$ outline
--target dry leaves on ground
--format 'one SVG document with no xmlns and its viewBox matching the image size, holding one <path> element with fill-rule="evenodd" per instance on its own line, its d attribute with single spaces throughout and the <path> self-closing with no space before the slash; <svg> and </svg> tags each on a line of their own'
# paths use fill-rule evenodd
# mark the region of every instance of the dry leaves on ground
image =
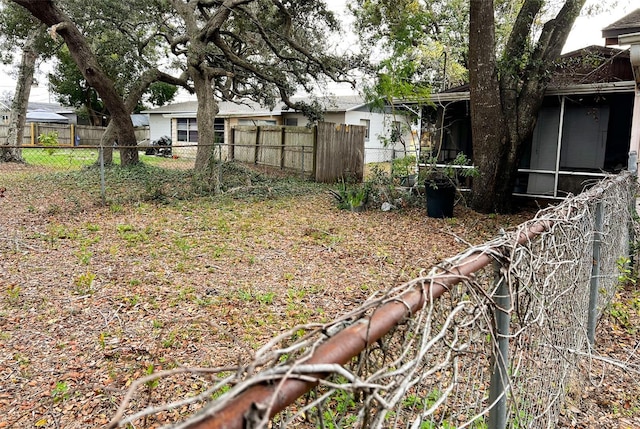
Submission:
<svg viewBox="0 0 640 429">
<path fill-rule="evenodd" d="M 513 216 L 482 216 L 464 208 L 456 208 L 456 219 L 438 220 L 427 218 L 422 208 L 408 209 L 398 212 L 349 213 L 337 210 L 326 193 L 313 193 L 306 196 L 265 198 L 257 201 L 204 198 L 172 201 L 164 205 L 142 202 L 105 207 L 71 198 L 66 190 L 40 185 L 7 188 L 0 203 L 0 406 L 0 427 L 82 428 L 103 426 L 110 420 L 131 382 L 149 373 L 179 367 L 222 367 L 235 364 L 282 330 L 309 321 L 325 322 L 361 303 L 373 291 L 388 288 L 413 277 L 433 264 L 466 248 L 466 242 L 477 244 L 526 219 L 529 213 Z M 191 375 L 166 383 L 150 383 L 136 400 L 139 407 L 158 405 L 188 392 L 198 392 L 207 381 L 202 375 Z M 598 427 L 601 404 L 589 402 L 589 397 L 618 395 L 610 382 L 585 392 L 587 401 L 576 405 L 580 412 L 568 417 L 574 427 Z M 618 336 L 613 326 L 604 323 L 600 332 L 615 351 L 619 341 L 627 354 L 613 355 L 622 358 L 633 352 L 635 338 Z M 195 411 L 191 405 L 146 420 L 144 427 L 156 427 L 169 420 L 183 417 Z M 620 417 L 638 423 L 637 403 L 617 402 Z M 631 383 L 634 375 L 621 372 L 620 383 Z M 629 401 L 638 401 L 637 390 L 628 395 Z M 603 416 L 611 419 L 613 407 Z"/>
</svg>

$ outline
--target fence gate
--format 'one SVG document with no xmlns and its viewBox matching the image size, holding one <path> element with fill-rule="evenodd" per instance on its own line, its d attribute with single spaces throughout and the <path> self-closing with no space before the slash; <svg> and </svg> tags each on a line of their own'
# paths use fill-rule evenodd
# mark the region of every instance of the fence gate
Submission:
<svg viewBox="0 0 640 429">
<path fill-rule="evenodd" d="M 363 181 L 364 167 L 364 147 L 366 127 L 362 126 L 327 123 L 319 123 L 317 127 L 317 137 L 315 178 L 316 182 L 332 183 L 341 178 L 347 177 L 355 179 L 359 182 Z"/>
</svg>

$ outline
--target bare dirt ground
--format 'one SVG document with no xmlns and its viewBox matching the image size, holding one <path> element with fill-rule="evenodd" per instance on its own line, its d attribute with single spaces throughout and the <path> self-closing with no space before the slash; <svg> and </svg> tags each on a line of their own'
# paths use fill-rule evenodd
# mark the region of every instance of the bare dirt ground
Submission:
<svg viewBox="0 0 640 429">
<path fill-rule="evenodd" d="M 159 204 L 144 201 L 100 206 L 95 196 L 82 198 L 54 183 L 26 179 L 2 183 L 7 176 L 0 176 L 0 187 L 6 187 L 0 207 L 0 428 L 100 428 L 109 422 L 131 382 L 150 372 L 182 366 L 217 367 L 235 363 L 244 351 L 254 349 L 285 329 L 309 321 L 327 321 L 361 303 L 373 291 L 392 287 L 467 247 L 462 240 L 476 245 L 527 219 L 531 213 L 508 216 L 484 216 L 457 206 L 454 219 L 440 220 L 426 218 L 423 208 L 408 208 L 402 211 L 353 213 L 337 210 L 326 192 L 251 200 L 198 198 Z M 597 353 L 627 364 L 627 368 L 591 360 L 591 378 L 570 394 L 573 398 L 564 415 L 563 427 L 640 428 L 640 387 L 632 367 L 638 368 L 639 290 L 631 286 L 621 292 L 619 312 L 608 314 L 599 327 Z M 148 385 L 148 394 L 137 400 L 150 406 L 199 386 L 175 384 L 168 391 Z M 186 416 L 194 410 L 187 406 L 166 417 Z M 143 427 L 156 427 L 162 422 L 149 419 Z"/>
</svg>

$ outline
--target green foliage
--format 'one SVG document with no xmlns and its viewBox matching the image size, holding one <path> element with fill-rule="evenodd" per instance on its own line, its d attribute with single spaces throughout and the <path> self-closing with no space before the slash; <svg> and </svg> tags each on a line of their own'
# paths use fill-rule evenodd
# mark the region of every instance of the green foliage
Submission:
<svg viewBox="0 0 640 429">
<path fill-rule="evenodd" d="M 436 157 L 431 157 L 426 160 L 419 173 L 419 182 L 425 182 L 426 186 L 436 189 L 440 186 L 447 186 L 447 184 L 458 187 L 460 178 L 476 177 L 479 173 L 477 169 L 471 165 L 471 161 L 464 153 L 460 152 L 452 161 L 443 164 L 439 164 Z"/>
<path fill-rule="evenodd" d="M 401 177 L 398 177 L 386 170 L 380 165 L 372 165 L 364 186 L 369 190 L 368 207 L 380 208 L 384 203 L 388 203 L 397 208 L 404 208 L 414 206 L 422 205 L 423 201 L 420 197 L 418 193 L 411 190 L 408 191 L 397 185 L 403 185 Z"/>
<path fill-rule="evenodd" d="M 619 272 L 618 277 L 618 281 L 621 285 L 628 284 L 636 284 L 636 277 L 633 271 L 631 261 L 628 257 L 621 257 L 617 259 L 616 264 Z"/>
<path fill-rule="evenodd" d="M 337 190 L 329 190 L 330 193 L 335 199 L 339 208 L 343 210 L 358 211 L 365 210 L 369 194 L 369 188 L 360 184 L 347 184 L 343 179 L 339 184 Z"/>
<path fill-rule="evenodd" d="M 373 65 L 378 77 L 370 87 L 370 92 L 383 97 L 393 97 L 406 98 L 417 101 L 426 99 L 431 87 L 442 88 L 463 83 L 466 79 L 465 60 L 467 47 L 468 23 L 468 2 L 461 0 L 439 0 L 431 2 L 423 2 L 415 0 L 356 0 L 350 4 L 350 9 L 355 15 L 355 29 L 363 46 L 374 52 L 386 52 L 385 58 Z"/>
<path fill-rule="evenodd" d="M 159 385 L 159 380 L 157 377 L 156 379 L 150 380 L 145 383 L 147 387 L 151 390 L 155 388 Z M 154 373 L 155 368 L 153 364 L 149 364 L 145 369 L 145 375 L 150 375 Z"/>
<path fill-rule="evenodd" d="M 412 155 L 393 159 L 392 164 L 392 174 L 394 177 L 410 175 L 415 173 L 417 165 L 416 162 L 417 161 L 416 156 Z"/>
<path fill-rule="evenodd" d="M 66 382 L 58 381 L 55 385 L 51 392 L 51 395 L 55 404 L 63 401 L 69 398 L 69 387 Z"/>
<path fill-rule="evenodd" d="M 96 275 L 88 271 L 87 272 L 79 275 L 74 279 L 75 292 L 79 295 L 83 295 L 90 294 L 94 292 L 93 284 L 96 277 Z"/>
<path fill-rule="evenodd" d="M 59 146 L 58 135 L 57 131 L 52 131 L 47 133 L 43 133 L 38 136 L 38 142 L 42 145 L 48 147 L 45 151 L 50 155 L 54 154 L 56 150 L 55 147 Z"/>
<path fill-rule="evenodd" d="M 16 305 L 19 301 L 21 291 L 21 287 L 17 285 L 13 284 L 8 284 L 6 289 L 8 301 L 12 304 Z"/>
<path fill-rule="evenodd" d="M 26 40 L 36 32 L 34 48 L 41 58 L 50 58 L 52 54 L 58 47 L 58 43 L 52 39 L 46 30 L 46 26 L 38 21 L 23 8 L 11 1 L 1 3 L 0 24 L 0 62 L 6 64 L 11 64 L 16 60 L 15 55 L 19 54 Z"/>
</svg>

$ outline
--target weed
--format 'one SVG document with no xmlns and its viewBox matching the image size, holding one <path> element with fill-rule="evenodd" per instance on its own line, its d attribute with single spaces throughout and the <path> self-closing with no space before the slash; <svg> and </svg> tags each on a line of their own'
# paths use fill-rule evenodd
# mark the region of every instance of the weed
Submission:
<svg viewBox="0 0 640 429">
<path fill-rule="evenodd" d="M 69 230 L 67 227 L 61 224 L 50 224 L 47 229 L 48 229 L 48 236 L 54 239 L 76 239 L 78 236 L 77 232 Z"/>
<path fill-rule="evenodd" d="M 248 302 L 253 300 L 253 296 L 250 290 L 239 289 L 237 292 L 237 295 L 240 300 Z"/>
<path fill-rule="evenodd" d="M 66 382 L 58 381 L 55 386 L 52 390 L 51 395 L 53 399 L 54 403 L 58 403 L 68 399 L 69 395 L 69 387 Z"/>
<path fill-rule="evenodd" d="M 119 224 L 116 228 L 119 235 L 127 242 L 129 246 L 132 246 L 139 243 L 147 242 L 149 239 L 147 233 L 143 231 L 137 231 L 134 226 L 127 224 Z"/>
<path fill-rule="evenodd" d="M 344 180 L 342 180 L 337 190 L 329 190 L 329 193 L 335 198 L 338 208 L 345 210 L 356 211 L 362 211 L 365 209 L 369 195 L 369 190 L 366 186 L 358 185 L 347 185 Z"/>
<path fill-rule="evenodd" d="M 267 293 L 258 294 L 256 295 L 256 299 L 262 304 L 272 304 L 275 296 L 275 292 L 265 292 Z"/>
<path fill-rule="evenodd" d="M 106 349 L 106 340 L 110 335 L 110 334 L 105 332 L 101 332 L 98 337 L 98 343 L 101 349 L 104 350 Z"/>
<path fill-rule="evenodd" d="M 50 156 L 56 152 L 56 148 L 59 144 L 58 139 L 58 134 L 55 130 L 47 133 L 43 133 L 38 136 L 38 142 L 42 145 L 47 147 L 43 150 Z"/>
<path fill-rule="evenodd" d="M 93 254 L 85 249 L 79 250 L 76 254 L 81 264 L 85 265 L 89 265 L 92 255 Z"/>
<path fill-rule="evenodd" d="M 19 366 L 24 367 L 28 366 L 30 364 L 30 360 L 25 356 L 19 353 L 15 353 L 13 356 L 13 358 Z"/>
<path fill-rule="evenodd" d="M 159 384 L 159 379 L 155 379 L 153 380 L 147 381 L 145 384 L 150 390 L 156 388 Z M 145 369 L 145 375 L 150 375 L 154 373 L 154 366 L 153 364 L 149 364 Z"/>
<path fill-rule="evenodd" d="M 636 284 L 636 279 L 632 267 L 630 259 L 626 257 L 621 257 L 617 259 L 616 264 L 619 272 L 618 277 L 618 282 L 623 285 L 626 284 Z"/>
<path fill-rule="evenodd" d="M 181 237 L 181 238 L 176 239 L 175 242 L 176 247 L 180 250 L 185 258 L 188 256 L 188 253 L 192 246 L 191 245 L 186 239 Z"/>
<path fill-rule="evenodd" d="M 172 348 L 176 343 L 176 333 L 172 331 L 169 334 L 165 339 L 163 339 L 161 343 L 163 348 Z"/>
<path fill-rule="evenodd" d="M 100 226 L 96 224 L 88 223 L 84 225 L 88 232 L 97 232 L 100 230 Z"/>
<path fill-rule="evenodd" d="M 93 285 L 96 275 L 88 271 L 87 272 L 78 276 L 74 280 L 75 292 L 79 295 L 91 294 L 94 292 Z"/>
<path fill-rule="evenodd" d="M 19 301 L 21 290 L 20 286 L 12 284 L 7 285 L 7 296 L 9 303 L 14 305 L 18 303 Z"/>
</svg>

